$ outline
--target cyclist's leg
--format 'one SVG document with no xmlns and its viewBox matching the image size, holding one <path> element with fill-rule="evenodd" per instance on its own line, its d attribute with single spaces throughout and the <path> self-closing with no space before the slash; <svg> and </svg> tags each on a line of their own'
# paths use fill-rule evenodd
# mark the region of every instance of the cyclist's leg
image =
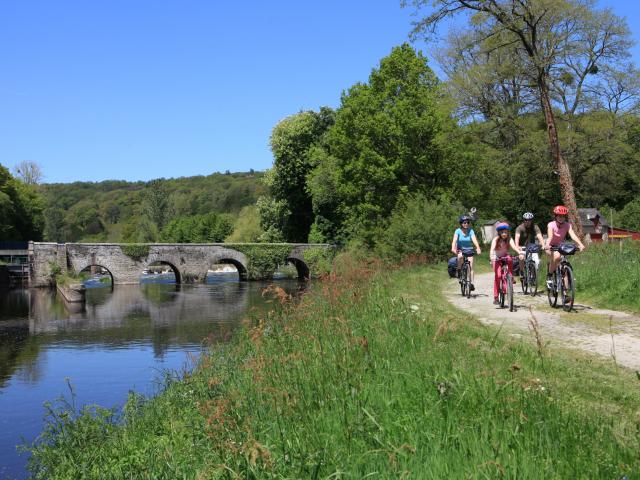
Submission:
<svg viewBox="0 0 640 480">
<path fill-rule="evenodd" d="M 460 271 L 464 258 L 461 252 L 459 251 L 458 250 L 457 257 L 457 270 Z"/>
<path fill-rule="evenodd" d="M 475 288 L 473 284 L 474 280 L 474 268 L 473 270 L 474 262 L 474 258 L 473 256 L 469 256 L 468 259 L 470 263 L 470 273 L 471 285 L 470 287 L 472 291 L 476 289 Z"/>
<path fill-rule="evenodd" d="M 525 255 L 521 253 L 518 256 L 519 260 L 519 264 L 520 276 L 523 280 L 525 276 Z"/>
<path fill-rule="evenodd" d="M 559 252 L 555 251 L 546 252 L 548 257 L 547 275 L 546 279 L 548 288 L 552 288 L 552 277 L 557 267 L 559 260 L 560 256 Z"/>
<path fill-rule="evenodd" d="M 540 262 L 540 258 L 538 253 L 532 253 L 531 256 L 536 266 L 536 270 L 539 270 Z"/>
<path fill-rule="evenodd" d="M 508 271 L 514 282 L 515 280 L 513 272 L 513 260 L 511 256 L 509 255 L 508 254 L 505 258 L 507 263 L 508 269 Z"/>
<path fill-rule="evenodd" d="M 493 294 L 494 300 L 494 304 L 498 304 L 498 294 L 499 286 L 501 279 L 501 263 L 497 260 L 493 260 L 494 278 L 494 289 Z"/>
</svg>

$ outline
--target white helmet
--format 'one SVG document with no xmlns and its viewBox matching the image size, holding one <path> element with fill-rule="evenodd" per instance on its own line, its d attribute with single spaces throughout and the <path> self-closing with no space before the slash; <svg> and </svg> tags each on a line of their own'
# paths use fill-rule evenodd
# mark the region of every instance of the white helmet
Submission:
<svg viewBox="0 0 640 480">
<path fill-rule="evenodd" d="M 534 218 L 534 214 L 530 212 L 527 212 L 523 214 L 523 219 L 526 220 L 532 220 Z"/>
</svg>

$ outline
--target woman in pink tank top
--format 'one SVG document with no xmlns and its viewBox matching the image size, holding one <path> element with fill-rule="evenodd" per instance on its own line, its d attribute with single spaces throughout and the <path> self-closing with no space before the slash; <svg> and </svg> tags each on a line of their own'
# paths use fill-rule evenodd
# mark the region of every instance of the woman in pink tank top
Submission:
<svg viewBox="0 0 640 480">
<path fill-rule="evenodd" d="M 547 238 L 545 248 L 548 257 L 547 286 L 552 282 L 551 277 L 557 266 L 560 260 L 560 253 L 556 251 L 551 251 L 551 247 L 559 245 L 566 240 L 567 235 L 577 244 L 580 251 L 584 250 L 584 246 L 572 228 L 571 223 L 567 221 L 568 210 L 565 206 L 559 205 L 554 208 L 553 212 L 555 216 L 555 220 L 549 223 L 547 227 Z"/>
</svg>

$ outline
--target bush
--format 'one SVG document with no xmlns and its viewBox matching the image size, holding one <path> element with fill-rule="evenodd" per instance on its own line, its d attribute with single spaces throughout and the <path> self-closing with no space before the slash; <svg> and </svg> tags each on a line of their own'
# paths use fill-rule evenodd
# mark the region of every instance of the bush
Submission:
<svg viewBox="0 0 640 480">
<path fill-rule="evenodd" d="M 390 259 L 397 260 L 412 255 L 424 255 L 431 259 L 443 259 L 447 256 L 458 216 L 465 210 L 461 205 L 454 203 L 448 198 L 444 196 L 436 200 L 431 200 L 421 194 L 409 196 L 401 200 L 392 214 L 388 228 L 383 233 L 377 248 L 379 252 Z"/>
</svg>

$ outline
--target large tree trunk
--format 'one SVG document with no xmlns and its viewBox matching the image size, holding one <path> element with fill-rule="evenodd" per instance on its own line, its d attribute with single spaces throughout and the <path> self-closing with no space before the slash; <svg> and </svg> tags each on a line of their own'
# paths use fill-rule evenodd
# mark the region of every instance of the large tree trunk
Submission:
<svg viewBox="0 0 640 480">
<path fill-rule="evenodd" d="M 550 149 L 558 174 L 562 198 L 565 205 L 569 210 L 569 219 L 573 226 L 575 232 L 582 240 L 583 232 L 577 209 L 572 178 L 569 166 L 561 153 L 555 119 L 552 109 L 546 75 L 543 72 L 538 75 L 537 81 L 540 94 L 542 107 L 546 121 L 549 138 Z"/>
</svg>

